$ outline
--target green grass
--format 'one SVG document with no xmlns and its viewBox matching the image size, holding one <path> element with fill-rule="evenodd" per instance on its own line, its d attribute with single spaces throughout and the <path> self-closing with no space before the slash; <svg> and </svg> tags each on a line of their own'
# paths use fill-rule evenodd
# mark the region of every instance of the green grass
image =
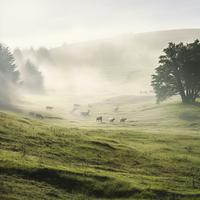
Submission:
<svg viewBox="0 0 200 200">
<path fill-rule="evenodd" d="M 128 122 L 124 124 L 114 123 L 95 124 L 94 118 L 97 112 L 94 110 L 92 116 L 85 120 L 71 124 L 65 120 L 56 125 L 57 121 L 51 124 L 49 120 L 42 122 L 27 117 L 21 114 L 13 114 L 5 112 L 0 112 L 0 199 L 12 200 L 31 199 L 73 199 L 75 200 L 82 199 L 156 199 L 161 200 L 188 199 L 195 200 L 200 199 L 200 108 L 196 106 L 185 106 L 180 104 L 170 103 L 160 105 L 125 105 L 121 107 L 117 117 L 124 116 L 128 116 Z M 105 118 L 113 115 L 105 105 Z"/>
</svg>

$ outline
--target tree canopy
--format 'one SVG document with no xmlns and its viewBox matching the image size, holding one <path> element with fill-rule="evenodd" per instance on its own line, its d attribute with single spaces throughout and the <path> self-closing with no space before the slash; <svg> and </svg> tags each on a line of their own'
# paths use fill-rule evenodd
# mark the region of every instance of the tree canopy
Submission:
<svg viewBox="0 0 200 200">
<path fill-rule="evenodd" d="M 19 72 L 17 71 L 17 67 L 14 62 L 15 62 L 14 58 L 12 54 L 9 50 L 8 47 L 6 47 L 1 44 L 0 45 L 0 72 L 5 78 L 5 79 L 14 83 L 16 83 L 18 81 L 19 77 Z"/>
<path fill-rule="evenodd" d="M 44 91 L 44 79 L 42 74 L 36 66 L 29 60 L 27 60 L 25 64 L 23 69 L 23 73 L 21 73 L 22 77 L 22 86 L 27 89 L 31 91 L 31 92 L 38 93 L 43 93 Z"/>
<path fill-rule="evenodd" d="M 157 100 L 158 103 L 165 100 L 170 97 L 174 95 L 180 95 L 183 103 L 194 103 L 196 99 L 200 94 L 200 44 L 199 40 L 196 40 L 192 43 L 183 44 L 182 42 L 178 44 L 173 43 L 169 43 L 168 47 L 162 51 L 165 53 L 159 57 L 159 66 L 155 70 L 155 74 L 152 75 L 152 85 L 156 94 Z"/>
<path fill-rule="evenodd" d="M 0 106 L 6 106 L 10 105 L 12 101 L 16 100 L 17 95 L 16 94 L 16 86 L 19 79 L 19 73 L 17 70 L 17 66 L 15 65 L 15 61 L 13 56 L 9 49 L 1 44 L 0 45 Z"/>
</svg>

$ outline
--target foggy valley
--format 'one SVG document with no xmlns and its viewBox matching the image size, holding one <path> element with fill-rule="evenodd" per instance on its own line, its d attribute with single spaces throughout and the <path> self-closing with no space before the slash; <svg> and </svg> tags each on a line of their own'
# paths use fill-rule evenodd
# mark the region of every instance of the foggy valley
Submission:
<svg viewBox="0 0 200 200">
<path fill-rule="evenodd" d="M 187 42 L 193 41 L 200 33 L 200 29 L 177 30 L 153 32 L 137 34 L 129 34 L 107 39 L 71 44 L 64 44 L 59 47 L 48 49 L 50 48 L 41 47 L 37 49 L 20 49 L 18 48 L 14 50 L 14 55 L 20 74 L 21 85 L 20 86 L 21 94 L 27 96 L 36 95 L 42 99 L 45 105 L 45 98 L 48 99 L 47 103 L 54 104 L 63 102 L 66 107 L 74 104 L 72 103 L 95 103 L 104 100 L 113 96 L 133 95 L 146 96 L 154 96 L 150 83 L 154 69 L 158 64 L 157 60 L 162 49 L 171 41 L 176 42 L 182 41 Z"/>
<path fill-rule="evenodd" d="M 0 200 L 163 200 L 200 200 L 200 16 L 199 12 L 200 4 L 199 0 L 153 0 L 149 1 L 141 0 L 56 0 L 0 0 Z"/>
</svg>

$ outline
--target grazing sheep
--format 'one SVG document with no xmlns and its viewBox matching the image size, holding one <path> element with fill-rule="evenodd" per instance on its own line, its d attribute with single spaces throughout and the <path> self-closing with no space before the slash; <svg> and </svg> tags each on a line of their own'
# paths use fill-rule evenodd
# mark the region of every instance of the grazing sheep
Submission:
<svg viewBox="0 0 200 200">
<path fill-rule="evenodd" d="M 89 116 L 90 112 L 90 110 L 86 111 L 88 112 L 83 112 L 79 113 L 81 114 L 81 116 L 87 117 L 85 116 Z"/>
<path fill-rule="evenodd" d="M 115 107 L 114 110 L 114 112 L 118 112 L 119 111 L 119 107 Z"/>
<path fill-rule="evenodd" d="M 55 107 L 50 106 L 46 106 L 47 111 L 48 110 L 51 110 Z"/>
<path fill-rule="evenodd" d="M 73 107 L 76 108 L 80 107 L 82 105 L 78 104 L 73 104 Z"/>
<path fill-rule="evenodd" d="M 101 122 L 102 124 L 103 118 L 102 116 L 98 116 L 96 119 L 97 122 Z"/>
<path fill-rule="evenodd" d="M 36 118 L 40 119 L 44 119 L 44 117 L 40 114 L 36 113 L 35 116 Z"/>
<path fill-rule="evenodd" d="M 111 122 L 114 122 L 115 120 L 115 118 L 113 117 L 108 119 L 110 123 Z"/>
<path fill-rule="evenodd" d="M 33 117 L 35 116 L 35 113 L 33 112 L 29 112 L 29 115 Z"/>
<path fill-rule="evenodd" d="M 120 118 L 120 122 L 125 122 L 127 119 L 128 118 Z"/>
</svg>

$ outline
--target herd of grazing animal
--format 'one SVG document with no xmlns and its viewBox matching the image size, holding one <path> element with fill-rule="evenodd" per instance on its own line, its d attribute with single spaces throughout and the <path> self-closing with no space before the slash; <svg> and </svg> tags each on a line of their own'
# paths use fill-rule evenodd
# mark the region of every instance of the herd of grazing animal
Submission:
<svg viewBox="0 0 200 200">
<path fill-rule="evenodd" d="M 90 104 L 88 104 L 88 110 L 83 112 L 80 112 L 80 116 L 85 117 L 91 116 L 90 115 L 90 109 L 94 107 Z M 74 104 L 71 113 L 72 114 L 80 108 L 82 106 L 79 104 Z M 103 116 L 97 116 L 96 118 L 96 122 L 102 123 L 103 121 Z M 116 118 L 115 117 L 112 117 L 108 118 L 108 120 L 110 123 L 114 123 L 116 120 Z M 127 118 L 123 117 L 122 116 L 119 120 L 120 123 L 125 123 L 127 120 Z M 114 110 L 113 110 L 115 113 L 119 111 L 119 107 L 118 106 L 114 107 Z"/>
<path fill-rule="evenodd" d="M 98 116 L 97 118 L 96 116 L 96 121 L 99 122 L 101 122 L 102 124 L 103 120 L 103 117 L 102 116 Z M 127 120 L 128 119 L 123 117 L 119 119 L 119 122 L 122 123 L 126 122 Z M 113 117 L 109 118 L 108 117 L 108 121 L 111 123 L 113 123 L 116 119 Z"/>
<path fill-rule="evenodd" d="M 33 112 L 29 112 L 29 115 L 32 117 L 34 117 L 38 119 L 44 119 L 49 117 L 46 117 L 39 113 Z M 45 106 L 46 110 L 52 110 L 55 108 L 51 106 L 46 106 L 46 108 Z"/>
<path fill-rule="evenodd" d="M 41 114 L 33 112 L 29 112 L 29 115 L 32 117 L 34 117 L 38 119 L 44 119 L 49 117 L 46 117 Z M 88 104 L 88 108 L 91 108 L 89 109 L 88 110 L 83 112 L 79 112 L 80 114 L 80 116 L 85 117 L 89 117 L 90 115 L 90 110 L 93 106 L 90 104 Z M 71 113 L 72 115 L 75 111 L 80 110 L 78 109 L 82 106 L 79 104 L 74 104 Z M 102 123 L 103 121 L 103 116 L 97 116 L 96 118 L 96 122 Z M 115 117 L 112 117 L 108 118 L 108 120 L 110 123 L 114 123 L 116 120 L 116 118 Z M 119 120 L 120 123 L 125 123 L 127 120 L 127 118 L 125 117 L 121 117 Z M 55 107 L 49 106 L 45 106 L 46 110 L 53 110 L 54 108 Z M 116 112 L 118 112 L 120 107 L 116 106 L 113 111 Z"/>
<path fill-rule="evenodd" d="M 29 112 L 29 115 L 32 117 L 34 117 L 38 119 L 43 119 L 46 118 L 42 115 L 38 113 L 33 112 Z"/>
</svg>

